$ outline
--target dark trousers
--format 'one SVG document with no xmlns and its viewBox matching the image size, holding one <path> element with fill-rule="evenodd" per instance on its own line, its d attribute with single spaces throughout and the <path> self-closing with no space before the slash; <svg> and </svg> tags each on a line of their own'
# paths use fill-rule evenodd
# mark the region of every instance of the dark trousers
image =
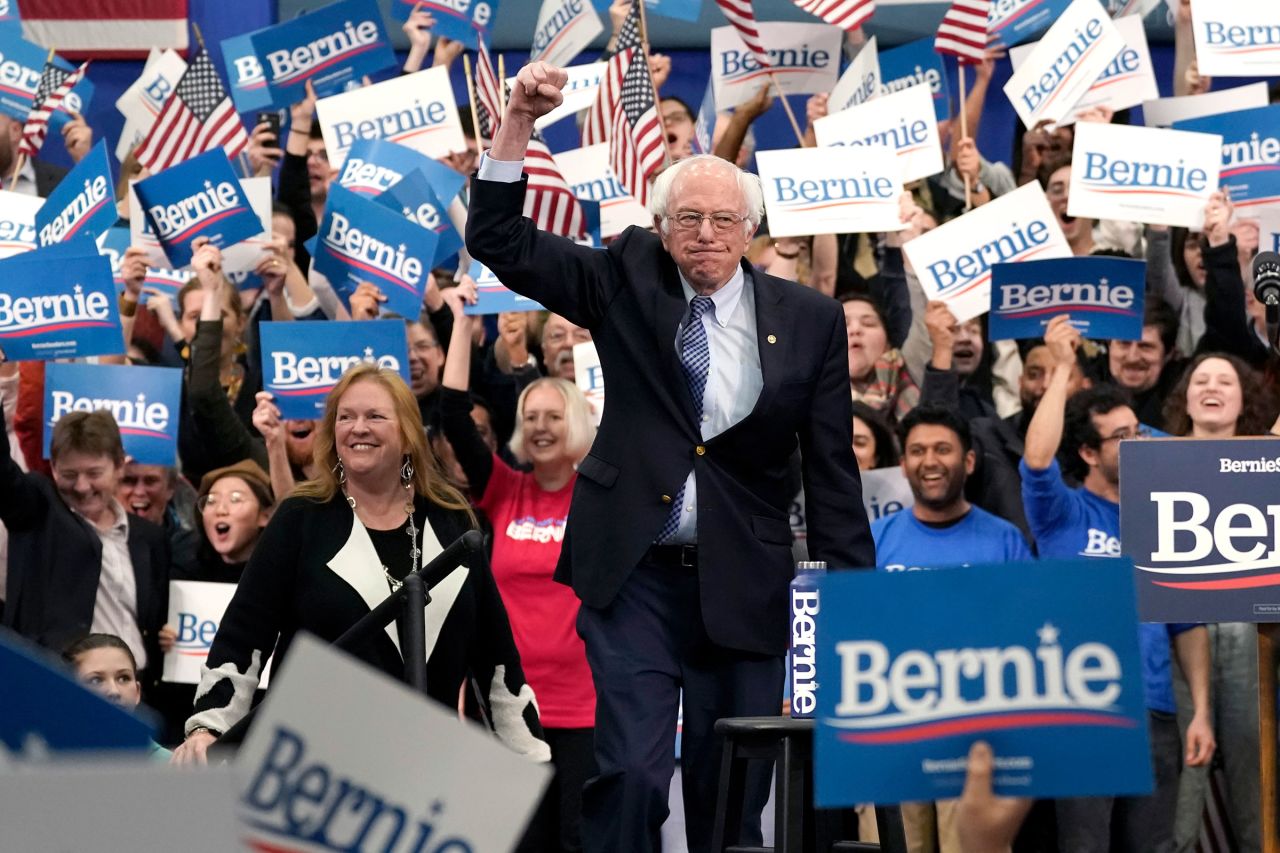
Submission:
<svg viewBox="0 0 1280 853">
<path fill-rule="evenodd" d="M 547 727 L 544 731 L 544 737 L 550 747 L 555 773 L 517 849 L 517 853 L 577 853 L 582 850 L 581 833 L 582 793 L 585 783 L 597 772 L 594 757 L 593 728 L 560 729 Z"/>
<path fill-rule="evenodd" d="M 1176 719 L 1172 714 L 1149 711 L 1149 728 L 1155 785 L 1153 793 L 1147 797 L 1087 798 L 1062 799 L 1056 802 L 1059 849 L 1062 853 L 1107 853 L 1110 849 L 1127 853 L 1166 853 L 1175 849 L 1174 826 L 1182 746 Z"/>
<path fill-rule="evenodd" d="M 713 733 L 714 722 L 721 717 L 773 715 L 780 713 L 783 676 L 783 658 L 719 648 L 707 637 L 702 619 L 696 570 L 658 564 L 646 559 L 634 570 L 616 599 L 603 610 L 582 606 L 578 619 L 597 693 L 595 740 L 599 775 L 589 782 L 583 794 L 583 843 L 588 853 L 621 853 L 660 850 L 660 829 L 668 814 L 668 793 L 673 772 L 677 713 L 683 688 L 682 773 L 687 840 L 690 853 L 709 853 L 723 740 Z M 742 844 L 760 844 L 760 814 L 768 798 L 771 767 L 762 762 L 749 772 Z"/>
</svg>

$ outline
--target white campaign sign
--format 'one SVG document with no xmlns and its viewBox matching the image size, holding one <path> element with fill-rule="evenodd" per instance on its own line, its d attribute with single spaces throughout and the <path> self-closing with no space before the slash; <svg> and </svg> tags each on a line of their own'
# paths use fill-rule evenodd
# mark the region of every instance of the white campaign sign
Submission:
<svg viewBox="0 0 1280 853">
<path fill-rule="evenodd" d="M 1076 126 L 1067 214 L 1071 216 L 1132 221 L 1199 229 L 1203 223 L 1203 208 L 1209 196 L 1218 188 L 1222 156 L 1221 135 L 1085 122 Z"/>
<path fill-rule="evenodd" d="M 1267 106 L 1269 102 L 1267 83 L 1259 82 L 1235 88 L 1188 96 L 1162 98 L 1143 102 L 1144 124 L 1148 127 L 1170 127 L 1174 122 Z"/>
<path fill-rule="evenodd" d="M 1196 62 L 1201 74 L 1225 77 L 1263 77 L 1280 75 L 1280 4 L 1265 0 L 1191 0 Z"/>
<path fill-rule="evenodd" d="M 0 260 L 36 248 L 37 242 L 35 223 L 36 213 L 45 201 L 35 196 L 8 191 L 0 190 Z"/>
<path fill-rule="evenodd" d="M 868 146 L 855 148 L 799 148 L 756 152 L 759 176 L 763 184 L 770 235 L 776 237 L 896 231 L 904 227 L 899 217 L 899 198 L 902 192 L 901 170 L 898 159 L 890 148 L 882 146 Z"/>
<path fill-rule="evenodd" d="M 1125 39 L 1097 0 L 1074 0 L 1037 44 L 1003 89 L 1026 127 L 1031 128 L 1044 119 L 1057 123 L 1071 113 L 1077 102 L 1085 95 L 1125 46 Z"/>
<path fill-rule="evenodd" d="M 270 255 L 269 246 L 272 230 L 272 202 L 271 179 L 267 177 L 241 179 L 240 184 L 251 207 L 262 223 L 264 232 L 226 248 L 222 252 L 224 272 L 231 273 L 253 272 L 262 260 Z"/>
<path fill-rule="evenodd" d="M 597 62 L 584 65 L 570 66 L 563 69 L 569 75 L 562 93 L 564 98 L 562 104 L 535 121 L 535 127 L 540 130 L 570 115 L 590 108 L 596 99 L 607 62 Z M 514 86 L 516 77 L 507 77 L 507 85 Z"/>
<path fill-rule="evenodd" d="M 623 189 L 610 168 L 607 142 L 552 155 L 566 181 L 577 198 L 600 202 L 601 238 L 614 237 L 631 225 L 652 227 L 652 218 L 648 211 Z"/>
<path fill-rule="evenodd" d="M 772 85 L 786 94 L 809 94 L 830 92 L 838 78 L 843 32 L 837 27 L 819 23 L 758 23 L 761 43 L 767 45 L 771 68 L 761 68 L 739 37 L 735 28 L 728 25 L 711 30 L 711 60 L 716 109 L 725 110 L 750 100 L 762 85 Z"/>
<path fill-rule="evenodd" d="M 897 512 L 910 509 L 914 504 L 914 497 L 901 466 L 895 465 L 889 467 L 874 469 L 860 472 L 863 500 L 868 520 L 873 522 L 878 519 Z"/>
<path fill-rule="evenodd" d="M 178 53 L 171 49 L 160 52 L 153 49 L 154 60 L 149 59 L 143 73 L 116 101 L 116 107 L 125 118 L 127 123 L 133 123 L 141 127 L 143 134 L 148 131 L 187 68 L 187 63 Z"/>
<path fill-rule="evenodd" d="M 443 157 L 466 148 L 447 68 L 438 66 L 317 101 L 316 108 L 331 168 L 340 169 L 350 146 L 358 138 L 383 139 L 400 143 L 433 158 Z"/>
<path fill-rule="evenodd" d="M 912 265 L 928 299 L 946 301 L 959 323 L 989 311 L 990 306 L 991 265 L 999 263 L 1072 257 L 1072 252 L 1040 186 L 1033 181 L 906 243 L 903 250 Z"/>
<path fill-rule="evenodd" d="M 171 683 L 198 684 L 212 641 L 228 605 L 236 590 L 236 584 L 192 581 L 170 581 L 169 586 L 169 611 L 167 621 L 178 633 L 178 639 L 174 646 L 164 657 L 162 680 Z"/>
<path fill-rule="evenodd" d="M 598 427 L 604 411 L 605 391 L 604 379 L 600 364 L 600 358 L 594 342 L 589 341 L 573 345 L 573 354 L 576 384 L 586 398 L 590 407 L 592 421 Z"/>
<path fill-rule="evenodd" d="M 863 46 L 841 76 L 835 87 L 831 92 L 828 104 L 828 112 L 833 113 L 857 106 L 876 97 L 880 91 L 882 80 L 880 70 L 876 37 L 872 36 Z"/>
<path fill-rule="evenodd" d="M 538 765 L 509 750 L 486 731 L 377 671 L 303 633 L 296 638 L 277 684 L 271 689 L 235 762 L 244 786 L 238 806 L 249 847 L 319 850 L 353 849 L 467 851 L 506 851 L 514 848 L 551 774 L 550 765 Z M 370 839 L 366 846 L 351 844 L 361 829 Z"/>
<path fill-rule="evenodd" d="M 944 167 L 932 94 L 928 86 L 915 85 L 894 93 L 883 95 L 870 102 L 819 119 L 814 125 L 817 144 L 821 147 L 852 146 L 885 146 L 895 150 L 901 166 L 903 181 L 911 181 L 941 172 Z"/>
<path fill-rule="evenodd" d="M 1132 15 L 1116 19 L 1114 23 L 1124 39 L 1126 46 L 1117 56 L 1059 125 L 1074 123 L 1080 112 L 1096 106 L 1105 106 L 1115 111 L 1130 108 L 1159 96 L 1157 84 L 1141 16 Z M 1013 46 L 1009 51 L 1009 58 L 1016 72 L 1025 62 L 1037 44 Z"/>
<path fill-rule="evenodd" d="M 1280 206 L 1265 206 L 1257 211 L 1257 216 L 1259 223 L 1259 250 L 1280 253 Z"/>
<path fill-rule="evenodd" d="M 594 40 L 605 28 L 591 0 L 543 0 L 532 42 L 530 62 L 543 61 L 563 68 Z"/>
</svg>

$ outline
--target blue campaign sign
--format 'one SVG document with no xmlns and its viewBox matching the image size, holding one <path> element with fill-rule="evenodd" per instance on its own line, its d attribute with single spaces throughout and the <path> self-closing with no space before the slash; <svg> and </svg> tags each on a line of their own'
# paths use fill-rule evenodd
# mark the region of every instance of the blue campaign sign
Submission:
<svg viewBox="0 0 1280 853">
<path fill-rule="evenodd" d="M 351 145 L 336 180 L 338 184 L 352 191 L 375 197 L 389 189 L 413 171 L 420 171 L 430 184 L 436 197 L 446 204 L 459 194 L 466 180 L 465 176 L 440 162 L 406 146 L 388 140 L 360 138 Z"/>
<path fill-rule="evenodd" d="M 578 199 L 579 205 L 583 212 L 587 235 L 586 244 L 596 248 L 604 248 L 601 232 L 601 206 L 599 202 L 585 199 Z"/>
<path fill-rule="evenodd" d="M 1280 103 L 1269 106 L 1177 122 L 1171 126 L 1175 129 L 1222 135 L 1223 141 L 1220 183 L 1229 193 L 1232 201 L 1239 206 L 1250 207 L 1280 202 Z"/>
<path fill-rule="evenodd" d="M 1280 444 L 1272 439 L 1199 440 L 1171 438 L 1121 442 L 1121 541 L 1123 553 L 1133 560 L 1141 619 L 1160 622 L 1280 622 L 1280 510 Z"/>
<path fill-rule="evenodd" d="M 498 12 L 499 0 L 391 0 L 392 16 L 400 22 L 406 21 L 416 7 L 434 17 L 436 24 L 433 33 L 436 37 L 445 37 L 459 41 L 472 50 L 478 49 L 477 35 L 482 36 L 487 44 L 492 44 L 490 33 Z"/>
<path fill-rule="evenodd" d="M 283 23 L 257 31 L 249 37 L 264 74 L 272 106 L 284 108 L 305 98 L 305 83 L 310 80 L 320 98 L 343 91 L 349 83 L 395 65 L 395 58 L 376 0 L 341 0 Z"/>
<path fill-rule="evenodd" d="M 646 0 L 646 12 L 653 15 L 657 15 L 687 22 L 697 22 L 701 16 L 702 0 Z"/>
<path fill-rule="evenodd" d="M 695 122 L 695 132 L 692 146 L 697 154 L 711 154 L 713 149 L 712 141 L 717 118 L 715 104 L 714 85 L 714 74 L 708 78 L 707 86 Z"/>
<path fill-rule="evenodd" d="M 0 69 L 4 70 L 0 77 L 0 111 L 20 122 L 26 121 L 48 53 L 47 49 L 22 38 L 21 29 L 17 27 L 0 27 Z"/>
<path fill-rule="evenodd" d="M 830 573 L 818 582 L 822 605 L 816 617 L 818 678 L 814 772 L 816 803 L 825 807 L 952 798 L 961 794 L 968 748 L 978 739 L 991 743 L 997 762 L 993 785 L 998 796 L 1055 797 L 1146 794 L 1153 788 L 1136 610 L 1129 566 L 1123 560 L 1075 560 L 993 565 L 903 573 L 859 571 Z"/>
<path fill-rule="evenodd" d="M 48 360 L 92 355 L 117 354 L 124 352 L 123 335 L 117 305 L 117 296 L 109 261 L 99 254 L 93 243 L 86 241 L 34 250 L 0 261 L 0 281 L 6 282 L 0 290 L 0 349 L 8 360 Z"/>
<path fill-rule="evenodd" d="M 363 362 L 371 362 L 398 372 L 408 384 L 410 378 L 405 323 L 400 320 L 375 320 L 370 321 L 288 322 L 269 322 L 261 324 L 263 389 L 274 395 L 274 401 L 285 419 L 312 419 L 322 417 L 328 393 L 349 368 Z"/>
<path fill-rule="evenodd" d="M 17 0 L 0 0 L 0 29 L 14 27 L 20 32 L 21 26 L 21 18 Z"/>
<path fill-rule="evenodd" d="M 53 362 L 47 366 L 45 378 L 43 454 L 48 459 L 53 427 L 61 417 L 72 411 L 109 410 L 118 424 L 126 455 L 143 464 L 173 466 L 177 457 L 177 440 L 182 398 L 182 369 L 176 368 Z"/>
<path fill-rule="evenodd" d="M 473 260 L 469 273 L 476 282 L 478 291 L 477 304 L 465 306 L 464 313 L 468 315 L 490 315 L 508 312 L 524 312 L 544 310 L 543 306 L 531 299 L 512 291 L 503 284 L 489 268 L 477 260 Z"/>
<path fill-rule="evenodd" d="M 123 293 L 124 285 L 121 270 L 124 255 L 131 243 L 131 236 L 128 227 L 112 227 L 98 239 L 99 252 L 109 260 L 117 293 Z M 148 267 L 144 281 L 140 302 L 145 305 L 151 297 L 146 289 L 156 289 L 169 298 L 176 313 L 177 305 L 177 293 L 191 278 L 191 273 L 165 269 L 157 269 Z"/>
<path fill-rule="evenodd" d="M 11 752 L 21 754 L 27 747 L 46 748 L 54 752 L 117 750 L 147 751 L 150 747 L 154 726 L 79 684 L 62 661 L 49 650 L 36 647 L 13 632 L 3 630 L 0 634 L 0 682 L 5 685 L 6 700 L 0 703 L 0 743 Z"/>
<path fill-rule="evenodd" d="M 176 269 L 189 266 L 193 253 L 192 243 L 198 238 L 205 237 L 216 247 L 223 249 L 262 232 L 262 223 L 251 207 L 223 149 L 214 148 L 133 185 L 146 218 L 167 256 Z"/>
<path fill-rule="evenodd" d="M 989 39 L 1006 47 L 1013 46 L 1032 39 L 1050 27 L 1071 4 L 1072 0 L 994 0 L 990 6 L 988 16 Z"/>
<path fill-rule="evenodd" d="M 882 92 L 887 94 L 915 85 L 927 85 L 931 92 L 937 121 L 941 121 L 950 118 L 951 110 L 946 68 L 941 56 L 933 50 L 934 37 L 930 36 L 898 47 L 879 54 Z"/>
<path fill-rule="evenodd" d="M 328 278 L 336 293 L 346 302 L 359 283 L 367 281 L 377 286 L 387 298 L 384 308 L 407 317 L 417 317 L 421 310 L 423 292 L 438 238 L 435 233 L 407 220 L 404 216 L 340 186 L 331 186 L 313 257 L 314 268 Z"/>
<path fill-rule="evenodd" d="M 65 125 L 72 120 L 71 112 L 85 115 L 94 95 L 95 87 L 86 75 L 72 89 L 59 107 L 49 118 L 49 132 L 46 137 L 60 136 Z M 55 57 L 54 65 L 66 71 L 73 71 L 78 66 L 59 57 Z M 35 100 L 33 91 L 31 100 Z"/>
<path fill-rule="evenodd" d="M 1142 336 L 1146 271 L 1146 261 L 1107 257 L 1078 257 L 1062 259 L 993 264 L 992 270 L 991 308 L 988 335 L 991 340 L 1040 338 L 1050 319 L 1066 312 L 1083 337 L 1099 339 L 1140 340 Z"/>
<path fill-rule="evenodd" d="M 391 188 L 375 199 L 377 203 L 394 211 L 400 212 L 408 219 L 435 233 L 438 239 L 431 264 L 432 268 L 440 265 L 444 260 L 457 253 L 465 243 L 447 214 L 446 206 L 439 201 L 426 177 L 418 170 L 409 173 Z"/>
<path fill-rule="evenodd" d="M 103 139 L 66 176 L 50 194 L 36 214 L 37 238 L 41 246 L 48 246 L 81 237 L 93 238 L 113 226 L 118 218 L 115 202 L 114 188 L 106 143 Z"/>
<path fill-rule="evenodd" d="M 252 36 L 263 30 L 252 32 L 225 39 L 221 42 L 222 53 L 229 80 L 229 91 L 238 113 L 244 113 L 272 108 L 272 99 L 261 64 L 254 51 Z"/>
</svg>

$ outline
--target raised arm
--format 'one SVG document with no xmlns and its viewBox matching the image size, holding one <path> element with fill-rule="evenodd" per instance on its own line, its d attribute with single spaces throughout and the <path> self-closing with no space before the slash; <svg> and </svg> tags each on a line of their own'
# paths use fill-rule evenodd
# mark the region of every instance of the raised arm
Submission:
<svg viewBox="0 0 1280 853">
<path fill-rule="evenodd" d="M 448 290 L 444 297 L 454 315 L 454 333 L 450 341 L 441 382 L 443 388 L 441 408 L 443 430 L 466 477 L 472 498 L 477 501 L 484 495 L 493 471 L 493 455 L 481 437 L 470 415 L 471 407 L 469 390 L 472 356 L 472 328 L 477 318 L 463 314 L 465 306 L 476 302 L 476 283 L 468 276 L 464 276 L 458 285 Z"/>
<path fill-rule="evenodd" d="M 1070 324 L 1068 315 L 1062 314 L 1051 319 L 1046 329 L 1044 339 L 1053 360 L 1049 381 L 1028 427 L 1023 458 L 1028 468 L 1039 471 L 1049 468 L 1058 450 L 1063 435 L 1068 383 L 1076 360 L 1075 352 L 1080 343 L 1080 333 Z"/>
</svg>

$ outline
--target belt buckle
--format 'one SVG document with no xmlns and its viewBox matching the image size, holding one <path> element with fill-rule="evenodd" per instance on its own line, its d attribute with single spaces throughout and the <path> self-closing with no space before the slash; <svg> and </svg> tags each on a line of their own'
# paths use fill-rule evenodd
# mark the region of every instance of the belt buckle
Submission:
<svg viewBox="0 0 1280 853">
<path fill-rule="evenodd" d="M 685 544 L 680 546 L 680 566 L 687 568 L 697 568 L 697 546 Z"/>
</svg>

